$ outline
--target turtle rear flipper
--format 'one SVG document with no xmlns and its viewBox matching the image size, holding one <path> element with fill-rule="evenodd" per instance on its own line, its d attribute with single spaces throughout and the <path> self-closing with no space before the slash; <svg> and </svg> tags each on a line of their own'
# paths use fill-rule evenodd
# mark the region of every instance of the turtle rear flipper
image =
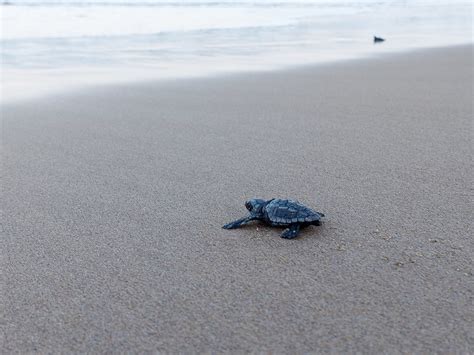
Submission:
<svg viewBox="0 0 474 355">
<path fill-rule="evenodd" d="M 282 238 L 287 239 L 292 239 L 297 237 L 299 233 L 300 229 L 300 225 L 297 223 L 290 225 L 290 227 L 285 230 L 281 235 Z"/>
</svg>

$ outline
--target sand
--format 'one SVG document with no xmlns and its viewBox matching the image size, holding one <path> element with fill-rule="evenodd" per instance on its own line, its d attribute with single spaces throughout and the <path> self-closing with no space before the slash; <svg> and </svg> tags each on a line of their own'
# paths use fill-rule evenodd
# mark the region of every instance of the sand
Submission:
<svg viewBox="0 0 474 355">
<path fill-rule="evenodd" d="M 1 244 L 1 352 L 132 352 L 161 351 L 169 353 L 272 351 L 278 353 L 328 352 L 401 353 L 465 353 L 474 351 L 472 204 L 472 46 L 458 46 L 267 73 L 111 87 L 106 87 L 2 106 L 2 181 L 3 235 Z M 244 200 L 251 197 L 293 197 L 327 214 L 324 226 L 305 229 L 297 240 L 279 239 L 280 230 L 256 224 L 228 232 L 220 226 L 245 214 Z"/>
</svg>

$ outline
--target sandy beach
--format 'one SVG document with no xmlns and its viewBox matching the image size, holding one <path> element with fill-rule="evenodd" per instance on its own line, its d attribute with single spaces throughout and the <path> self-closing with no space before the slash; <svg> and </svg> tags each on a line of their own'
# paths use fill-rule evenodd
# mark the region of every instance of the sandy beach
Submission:
<svg viewBox="0 0 474 355">
<path fill-rule="evenodd" d="M 0 352 L 76 353 L 161 352 L 170 353 L 231 352 L 318 353 L 473 353 L 474 343 L 472 208 L 472 141 L 473 93 L 472 46 L 456 46 L 282 71 L 98 88 L 2 106 L 2 219 Z M 220 226 L 245 214 L 244 201 L 252 197 L 287 197 L 297 199 L 327 215 L 323 226 L 306 228 L 296 240 L 280 239 L 279 230 L 256 223 L 230 232 Z"/>
</svg>

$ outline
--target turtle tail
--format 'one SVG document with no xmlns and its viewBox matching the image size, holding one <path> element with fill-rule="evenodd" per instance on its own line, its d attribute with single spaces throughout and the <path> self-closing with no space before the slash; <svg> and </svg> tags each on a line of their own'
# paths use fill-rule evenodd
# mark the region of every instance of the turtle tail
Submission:
<svg viewBox="0 0 474 355">
<path fill-rule="evenodd" d="M 325 217 L 325 215 L 321 212 L 317 212 L 321 217 Z"/>
</svg>

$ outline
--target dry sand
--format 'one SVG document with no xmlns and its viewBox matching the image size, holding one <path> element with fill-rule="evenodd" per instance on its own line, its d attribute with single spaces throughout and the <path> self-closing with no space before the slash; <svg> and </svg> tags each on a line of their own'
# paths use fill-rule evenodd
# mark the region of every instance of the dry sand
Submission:
<svg viewBox="0 0 474 355">
<path fill-rule="evenodd" d="M 3 107 L 3 236 L 1 244 L 1 352 L 137 352 L 157 350 L 168 352 L 238 351 L 313 352 L 416 353 L 474 352 L 472 201 L 472 46 L 460 46 L 279 72 L 109 88 L 104 88 Z M 293 197 L 327 214 L 325 225 L 306 229 L 298 240 L 281 240 L 278 230 L 256 224 L 234 231 L 221 230 L 221 225 L 245 214 L 244 199 L 251 197 Z"/>
</svg>

